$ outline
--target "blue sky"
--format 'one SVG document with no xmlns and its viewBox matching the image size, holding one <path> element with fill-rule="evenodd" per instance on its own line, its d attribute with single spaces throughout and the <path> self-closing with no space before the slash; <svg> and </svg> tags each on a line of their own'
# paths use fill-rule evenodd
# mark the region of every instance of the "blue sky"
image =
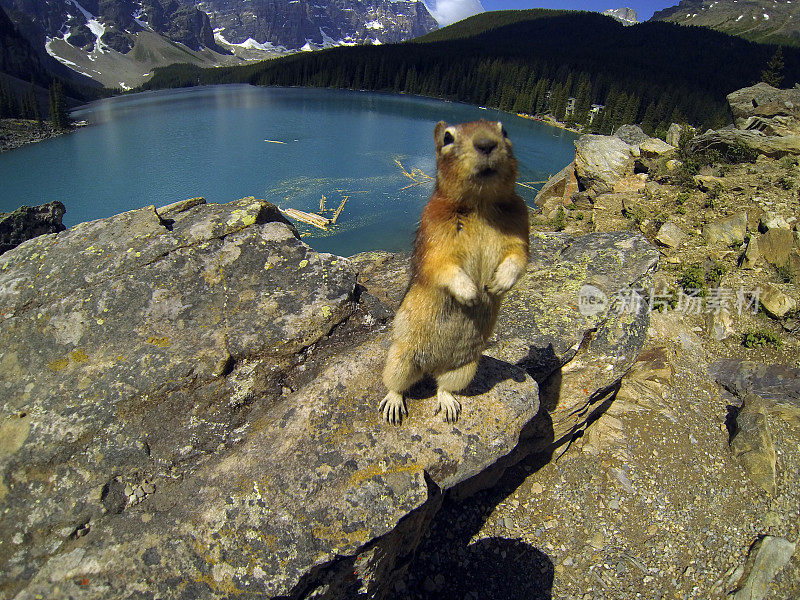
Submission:
<svg viewBox="0 0 800 600">
<path fill-rule="evenodd" d="M 476 13 L 484 9 L 488 11 L 495 10 L 539 8 L 550 8 L 597 11 L 602 13 L 605 9 L 627 7 L 636 10 L 640 21 L 644 21 L 650 18 L 654 11 L 677 5 L 679 0 L 563 0 L 559 1 L 553 0 L 424 0 L 429 9 L 441 26 L 447 25 Z"/>
<path fill-rule="evenodd" d="M 557 1 L 549 0 L 483 0 L 482 4 L 486 10 L 522 9 L 533 8 L 573 9 L 577 10 L 602 11 L 611 8 L 629 7 L 636 10 L 640 21 L 649 19 L 655 11 L 679 4 L 678 0 L 587 0 L 583 1 L 571 0 Z"/>
</svg>

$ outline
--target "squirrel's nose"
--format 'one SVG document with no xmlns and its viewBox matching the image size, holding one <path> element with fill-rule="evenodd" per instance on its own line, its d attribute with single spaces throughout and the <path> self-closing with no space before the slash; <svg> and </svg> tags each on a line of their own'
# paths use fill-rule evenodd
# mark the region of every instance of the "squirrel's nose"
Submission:
<svg viewBox="0 0 800 600">
<path fill-rule="evenodd" d="M 497 147 L 498 143 L 496 140 L 486 137 L 478 138 L 473 141 L 474 147 L 480 152 L 486 155 L 488 155 Z"/>
</svg>

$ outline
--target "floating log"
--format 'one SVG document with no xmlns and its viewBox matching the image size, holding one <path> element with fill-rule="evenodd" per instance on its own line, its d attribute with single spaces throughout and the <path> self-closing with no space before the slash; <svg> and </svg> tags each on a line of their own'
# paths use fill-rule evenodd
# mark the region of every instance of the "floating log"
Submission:
<svg viewBox="0 0 800 600">
<path fill-rule="evenodd" d="M 285 209 L 278 207 L 282 214 L 296 220 L 318 228 L 327 231 L 328 227 L 335 224 L 343 210 L 349 196 L 345 196 L 331 218 L 326 218 L 320 214 L 302 211 L 298 209 L 290 208 Z M 326 210 L 330 211 L 332 209 L 325 209 L 325 205 L 326 197 L 323 195 L 320 201 L 320 213 Z"/>
<path fill-rule="evenodd" d="M 332 221 L 315 213 L 310 213 L 296 209 L 290 208 L 285 209 L 279 208 L 282 213 L 298 221 L 300 221 L 316 227 L 326 231 L 328 226 Z"/>
<path fill-rule="evenodd" d="M 338 208 L 336 210 L 331 220 L 331 224 L 335 224 L 345 205 L 349 197 L 350 196 L 344 196 L 344 197 Z"/>
<path fill-rule="evenodd" d="M 521 182 L 516 182 L 518 186 L 519 185 L 526 188 L 536 191 L 538 191 L 537 188 L 532 187 L 531 183 L 532 184 L 542 184 L 546 183 L 546 179 L 545 181 L 541 181 Z"/>
</svg>

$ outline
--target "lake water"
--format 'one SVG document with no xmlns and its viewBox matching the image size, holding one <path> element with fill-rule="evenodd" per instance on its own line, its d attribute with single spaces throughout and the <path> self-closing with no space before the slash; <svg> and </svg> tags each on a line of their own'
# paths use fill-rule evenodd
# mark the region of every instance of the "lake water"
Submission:
<svg viewBox="0 0 800 600">
<path fill-rule="evenodd" d="M 439 119 L 454 123 L 477 119 L 502 120 L 514 145 L 520 165 L 520 181 L 542 181 L 573 159 L 576 135 L 510 114 L 467 105 L 400 95 L 313 89 L 282 89 L 235 85 L 151 92 L 98 101 L 73 112 L 73 118 L 89 120 L 90 126 L 63 136 L 0 154 L 0 212 L 60 199 L 68 209 L 63 222 L 68 226 L 152 204 L 159 206 L 200 195 L 210 202 L 223 203 L 252 195 L 283 207 L 318 212 L 323 194 L 328 208 L 336 208 L 344 196 L 350 197 L 335 227 L 327 232 L 300 225 L 305 240 L 318 250 L 345 255 L 373 249 L 408 250 L 420 215 L 434 185 L 429 180 L 418 186 L 403 174 L 396 160 L 409 172 L 418 169 L 427 175 L 435 175 L 433 128 Z M 519 193 L 532 205 L 535 191 L 518 186 Z"/>
</svg>

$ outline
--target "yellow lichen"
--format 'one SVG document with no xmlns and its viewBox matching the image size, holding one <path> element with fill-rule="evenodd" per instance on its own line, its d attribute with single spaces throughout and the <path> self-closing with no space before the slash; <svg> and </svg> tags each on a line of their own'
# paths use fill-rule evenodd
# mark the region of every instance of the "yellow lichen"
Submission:
<svg viewBox="0 0 800 600">
<path fill-rule="evenodd" d="M 161 348 L 166 348 L 170 347 L 171 343 L 168 337 L 161 337 L 151 336 L 147 341 L 147 343 L 154 345 Z"/>
<path fill-rule="evenodd" d="M 85 351 L 81 349 L 77 349 L 71 352 L 70 352 L 69 356 L 73 361 L 77 363 L 81 363 L 88 362 L 89 358 Z"/>
<path fill-rule="evenodd" d="M 349 485 L 359 485 L 364 482 L 369 480 L 376 476 L 383 476 L 394 473 L 422 471 L 420 465 L 413 463 L 406 465 L 391 465 L 384 469 L 379 464 L 373 464 L 357 471 L 350 476 Z"/>
<path fill-rule="evenodd" d="M 61 358 L 48 363 L 48 368 L 55 372 L 61 371 L 66 368 L 69 364 L 69 360 L 66 358 Z"/>
<path fill-rule="evenodd" d="M 316 525 L 312 530 L 314 537 L 319 540 L 326 540 L 340 547 L 353 545 L 353 543 L 364 544 L 369 538 L 369 532 L 365 529 L 357 529 L 349 532 L 345 532 L 339 528 L 322 525 Z"/>
<path fill-rule="evenodd" d="M 306 267 L 309 263 L 309 261 L 305 259 L 301 261 L 300 262 L 298 268 L 302 268 Z"/>
</svg>

